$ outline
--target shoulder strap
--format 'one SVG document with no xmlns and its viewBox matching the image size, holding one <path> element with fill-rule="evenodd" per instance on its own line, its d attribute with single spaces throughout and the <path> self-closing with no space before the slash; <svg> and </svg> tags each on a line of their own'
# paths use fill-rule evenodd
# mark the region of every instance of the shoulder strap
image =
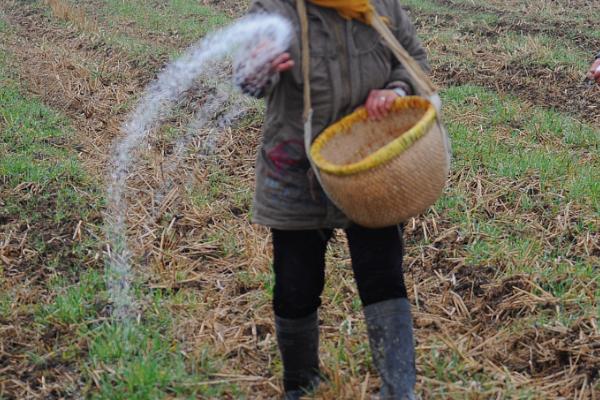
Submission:
<svg viewBox="0 0 600 400">
<path fill-rule="evenodd" d="M 310 71 L 310 52 L 309 45 L 308 22 L 305 0 L 298 0 L 296 1 L 298 16 L 299 16 L 301 31 L 302 68 L 304 88 L 304 120 L 306 121 L 309 116 L 311 107 Z"/>
<path fill-rule="evenodd" d="M 382 37 L 395 56 L 403 65 L 413 80 L 413 84 L 417 93 L 425 97 L 430 97 L 436 94 L 436 88 L 427 75 L 420 66 L 411 56 L 398 41 L 380 15 L 375 10 L 371 22 L 373 27 Z"/>
</svg>

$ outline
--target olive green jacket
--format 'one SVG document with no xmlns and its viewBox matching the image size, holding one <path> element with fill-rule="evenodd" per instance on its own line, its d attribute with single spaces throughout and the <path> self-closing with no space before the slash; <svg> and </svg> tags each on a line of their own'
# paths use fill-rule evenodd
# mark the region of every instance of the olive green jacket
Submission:
<svg viewBox="0 0 600 400">
<path fill-rule="evenodd" d="M 303 128 L 303 82 L 301 62 L 300 27 L 294 0 L 254 0 L 249 13 L 269 12 L 281 15 L 292 23 L 294 33 L 289 51 L 296 63 L 292 70 L 282 73 L 266 91 L 267 109 L 263 129 L 263 137 L 256 164 L 256 187 L 253 211 L 253 222 L 273 228 L 287 230 L 338 228 L 346 227 L 351 223 L 346 217 L 325 195 L 312 171 L 304 149 Z M 325 128 L 365 103 L 370 91 L 410 83 L 409 75 L 386 47 L 374 29 L 358 21 L 344 19 L 334 10 L 323 8 L 307 2 L 311 62 L 310 69 L 310 83 L 314 113 L 312 131 L 315 136 L 322 132 Z M 379 13 L 389 19 L 390 26 L 400 42 L 425 70 L 429 70 L 425 52 L 418 39 L 414 27 L 397 0 L 371 0 Z"/>
</svg>

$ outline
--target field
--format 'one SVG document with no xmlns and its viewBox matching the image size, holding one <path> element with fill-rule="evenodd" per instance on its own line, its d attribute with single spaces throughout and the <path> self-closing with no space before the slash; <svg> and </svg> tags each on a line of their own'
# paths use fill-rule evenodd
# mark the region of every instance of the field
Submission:
<svg viewBox="0 0 600 400">
<path fill-rule="evenodd" d="M 215 156 L 207 158 L 190 157 L 176 174 L 165 176 L 161 167 L 183 125 L 180 115 L 148 141 L 140 164 L 128 181 L 130 207 L 127 216 L 133 259 L 134 318 L 127 323 L 113 318 L 104 262 L 108 248 L 104 232 L 106 178 L 111 168 L 108 161 L 122 123 L 144 89 L 165 64 L 197 39 L 243 14 L 248 0 L 3 0 L 0 9 L 0 399 L 48 399 L 71 398 L 110 399 L 271 399 L 281 394 L 281 367 L 274 338 L 271 307 L 270 243 L 267 230 L 250 224 L 254 157 L 259 140 L 263 106 L 258 102 L 241 122 L 220 132 Z M 416 322 L 418 389 L 424 399 L 600 399 L 600 87 L 584 82 L 584 73 L 600 47 L 597 1 L 581 0 L 403 0 L 429 53 L 445 105 L 444 118 L 453 139 L 454 159 L 449 183 L 443 197 L 424 215 L 407 223 L 405 271 Z M 322 364 L 328 379 L 314 399 L 368 399 L 379 386 L 370 358 L 363 320 L 343 235 L 338 235 L 328 254 L 328 281 L 321 310 Z M 167 179 L 177 180 L 158 210 L 148 210 L 156 190 Z M 192 98 L 186 108 L 207 99 Z M 201 138 L 192 144 L 201 151 Z"/>
</svg>

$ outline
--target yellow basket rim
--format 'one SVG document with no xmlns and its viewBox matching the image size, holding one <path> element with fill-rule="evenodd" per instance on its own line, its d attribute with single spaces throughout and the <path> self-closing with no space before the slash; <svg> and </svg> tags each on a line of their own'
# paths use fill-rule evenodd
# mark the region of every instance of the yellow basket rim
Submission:
<svg viewBox="0 0 600 400">
<path fill-rule="evenodd" d="M 320 171 L 339 176 L 351 175 L 373 169 L 384 164 L 407 150 L 412 144 L 425 135 L 436 120 L 436 110 L 429 100 L 419 96 L 408 96 L 395 99 L 390 112 L 395 112 L 409 108 L 423 108 L 427 110 L 422 118 L 410 129 L 400 136 L 358 162 L 340 165 L 332 163 L 325 159 L 321 153 L 328 141 L 338 134 L 344 134 L 354 124 L 368 119 L 368 111 L 362 107 L 330 126 L 319 135 L 311 146 L 310 153 L 312 159 Z"/>
</svg>

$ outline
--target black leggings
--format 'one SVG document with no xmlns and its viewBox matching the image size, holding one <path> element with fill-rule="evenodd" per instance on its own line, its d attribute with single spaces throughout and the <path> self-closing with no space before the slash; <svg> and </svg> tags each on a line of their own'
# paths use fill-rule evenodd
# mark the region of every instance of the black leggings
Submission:
<svg viewBox="0 0 600 400">
<path fill-rule="evenodd" d="M 327 244 L 332 235 L 333 230 L 312 230 L 286 231 L 273 229 L 275 285 L 273 303 L 275 314 L 280 317 L 293 319 L 306 317 L 316 311 L 321 303 L 320 296 L 324 287 L 325 255 Z M 348 239 L 354 274 L 363 306 L 387 300 L 407 297 L 402 268 L 403 250 L 402 230 L 396 226 L 382 229 L 368 229 L 354 225 L 345 231 Z"/>
</svg>

